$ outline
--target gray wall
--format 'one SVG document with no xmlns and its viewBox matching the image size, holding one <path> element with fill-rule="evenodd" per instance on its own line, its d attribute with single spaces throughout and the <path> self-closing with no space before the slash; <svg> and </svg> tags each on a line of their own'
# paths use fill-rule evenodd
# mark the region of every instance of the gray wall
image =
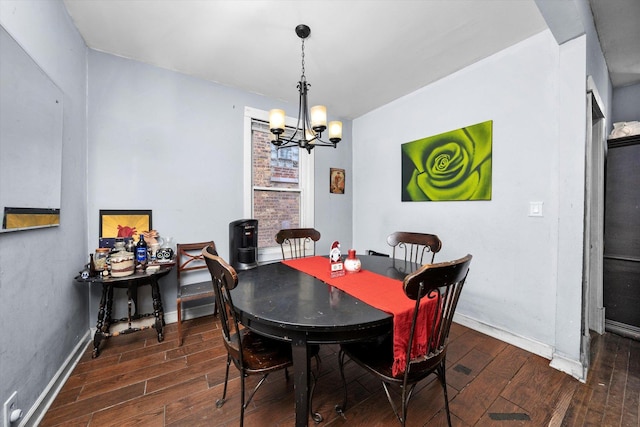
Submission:
<svg viewBox="0 0 640 427">
<path fill-rule="evenodd" d="M 297 113 L 297 105 L 287 105 L 264 97 L 123 58 L 89 50 L 89 176 L 88 209 L 89 220 L 88 245 L 94 248 L 98 243 L 98 218 L 100 209 L 151 209 L 153 213 L 153 227 L 164 237 L 172 236 L 176 242 L 214 240 L 222 257 L 228 258 L 228 226 L 230 222 L 244 217 L 243 181 L 250 172 L 243 169 L 244 153 L 244 106 L 265 110 L 283 107 L 291 117 Z M 323 235 L 317 246 L 320 253 L 327 253 L 331 241 L 339 239 L 344 246 L 351 245 L 351 124 L 343 119 L 345 139 L 335 148 L 315 148 L 315 226 Z M 163 302 L 170 321 L 175 318 L 175 273 L 162 280 Z M 345 168 L 347 172 L 346 195 L 329 194 L 329 167 Z M 91 298 L 91 312 L 97 311 L 100 290 L 94 287 Z M 142 290 L 141 308 L 151 310 L 151 302 L 149 292 Z"/>
<path fill-rule="evenodd" d="M 640 82 L 638 84 L 615 88 L 613 92 L 613 104 L 612 123 L 632 121 L 640 121 Z"/>
<path fill-rule="evenodd" d="M 579 37 L 558 46 L 550 32 L 546 31 L 357 119 L 353 123 L 354 152 L 367 151 L 367 157 L 354 156 L 354 243 L 357 249 L 386 249 L 385 236 L 395 230 L 432 232 L 441 236 L 443 247 L 436 260 L 451 260 L 469 253 L 474 255 L 470 274 L 457 313 L 474 325 L 486 326 L 499 337 L 542 355 L 570 360 L 573 367 L 580 368 L 580 346 L 585 114 L 585 37 Z M 400 144 L 481 122 L 493 119 L 493 194 L 491 202 L 400 202 Z M 543 201 L 543 217 L 528 217 L 530 201 Z M 390 127 L 380 128 L 376 123 L 392 123 Z"/>
<path fill-rule="evenodd" d="M 83 263 L 88 261 L 86 213 L 86 77 L 86 48 L 60 1 L 21 1 L 1 0 L 0 5 L 0 22 L 62 90 L 64 111 L 61 218 L 60 227 L 0 234 L 0 384 L 0 402 L 4 402 L 13 391 L 18 391 L 18 405 L 25 411 L 30 408 L 88 330 L 88 302 L 86 286 L 73 281 Z"/>
</svg>

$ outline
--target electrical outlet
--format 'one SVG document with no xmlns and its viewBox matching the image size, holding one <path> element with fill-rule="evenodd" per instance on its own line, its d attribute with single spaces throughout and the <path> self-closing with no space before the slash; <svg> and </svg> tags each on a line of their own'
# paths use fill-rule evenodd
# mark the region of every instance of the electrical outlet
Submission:
<svg viewBox="0 0 640 427">
<path fill-rule="evenodd" d="M 11 415 L 12 411 L 18 409 L 17 402 L 17 391 L 14 391 L 10 397 L 5 402 L 3 406 L 3 427 L 11 427 Z"/>
</svg>

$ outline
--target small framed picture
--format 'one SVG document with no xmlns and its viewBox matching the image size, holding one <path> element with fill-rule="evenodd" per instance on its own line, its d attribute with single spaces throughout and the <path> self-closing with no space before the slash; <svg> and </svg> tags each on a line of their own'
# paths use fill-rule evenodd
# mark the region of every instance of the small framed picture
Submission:
<svg viewBox="0 0 640 427">
<path fill-rule="evenodd" d="M 344 194 L 345 190 L 345 170 L 337 168 L 330 168 L 330 193 L 339 194 Z"/>
</svg>

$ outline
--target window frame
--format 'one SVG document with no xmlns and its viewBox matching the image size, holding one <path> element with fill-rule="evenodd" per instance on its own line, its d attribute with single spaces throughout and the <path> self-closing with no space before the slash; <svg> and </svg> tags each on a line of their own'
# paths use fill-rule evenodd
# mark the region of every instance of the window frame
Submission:
<svg viewBox="0 0 640 427">
<path fill-rule="evenodd" d="M 254 189 L 283 192 L 300 192 L 300 227 L 314 227 L 314 175 L 315 157 L 314 152 L 308 153 L 300 148 L 299 163 L 299 190 L 285 189 L 278 189 L 259 187 Z M 269 115 L 268 111 L 258 109 L 250 107 L 245 107 L 244 116 L 244 153 L 243 176 L 243 213 L 246 218 L 253 218 L 253 200 L 254 188 L 252 184 L 253 180 L 252 155 L 252 124 L 253 120 L 263 121 L 268 123 Z M 275 261 L 281 259 L 282 254 L 280 249 L 277 245 L 273 247 L 258 249 L 258 263 Z M 284 123 L 288 127 L 295 128 L 298 120 L 287 116 Z M 260 233 L 260 227 L 258 223 L 258 233 Z"/>
</svg>

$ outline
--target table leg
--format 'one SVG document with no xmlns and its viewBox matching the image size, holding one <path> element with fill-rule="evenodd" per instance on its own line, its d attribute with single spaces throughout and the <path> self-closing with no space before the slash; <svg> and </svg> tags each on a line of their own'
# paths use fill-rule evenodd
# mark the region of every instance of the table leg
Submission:
<svg viewBox="0 0 640 427">
<path fill-rule="evenodd" d="M 163 307 L 162 305 L 161 296 L 157 279 L 152 278 L 151 283 L 153 303 L 155 320 L 155 330 L 156 328 L 158 342 L 162 342 L 164 339 L 163 333 L 164 319 Z"/>
<path fill-rule="evenodd" d="M 135 286 L 129 285 L 128 290 L 130 293 L 129 297 L 130 301 L 133 301 L 134 308 L 133 317 L 134 319 L 138 317 L 138 287 L 136 282 Z"/>
<path fill-rule="evenodd" d="M 306 336 L 292 338 L 292 348 L 294 379 L 295 407 L 296 419 L 295 427 L 304 427 L 308 425 L 309 407 L 309 370 L 310 364 L 308 356 L 308 351 Z"/>
<path fill-rule="evenodd" d="M 102 292 L 100 302 L 97 322 L 96 327 L 96 331 L 94 335 L 94 347 L 92 355 L 92 358 L 95 358 L 99 356 L 99 348 L 102 338 L 102 330 L 105 314 L 105 307 L 107 295 L 107 291 L 108 285 L 103 284 L 102 288 Z"/>
<path fill-rule="evenodd" d="M 113 285 L 109 284 L 107 285 L 107 289 L 108 287 L 107 294 L 106 311 L 104 324 L 102 330 L 103 333 L 109 333 L 110 327 L 112 320 L 113 297 Z"/>
<path fill-rule="evenodd" d="M 127 289 L 127 315 L 128 329 L 130 330 L 132 327 L 132 304 L 134 304 L 134 299 L 135 297 L 136 311 L 137 313 L 137 285 L 129 281 Z"/>
</svg>

